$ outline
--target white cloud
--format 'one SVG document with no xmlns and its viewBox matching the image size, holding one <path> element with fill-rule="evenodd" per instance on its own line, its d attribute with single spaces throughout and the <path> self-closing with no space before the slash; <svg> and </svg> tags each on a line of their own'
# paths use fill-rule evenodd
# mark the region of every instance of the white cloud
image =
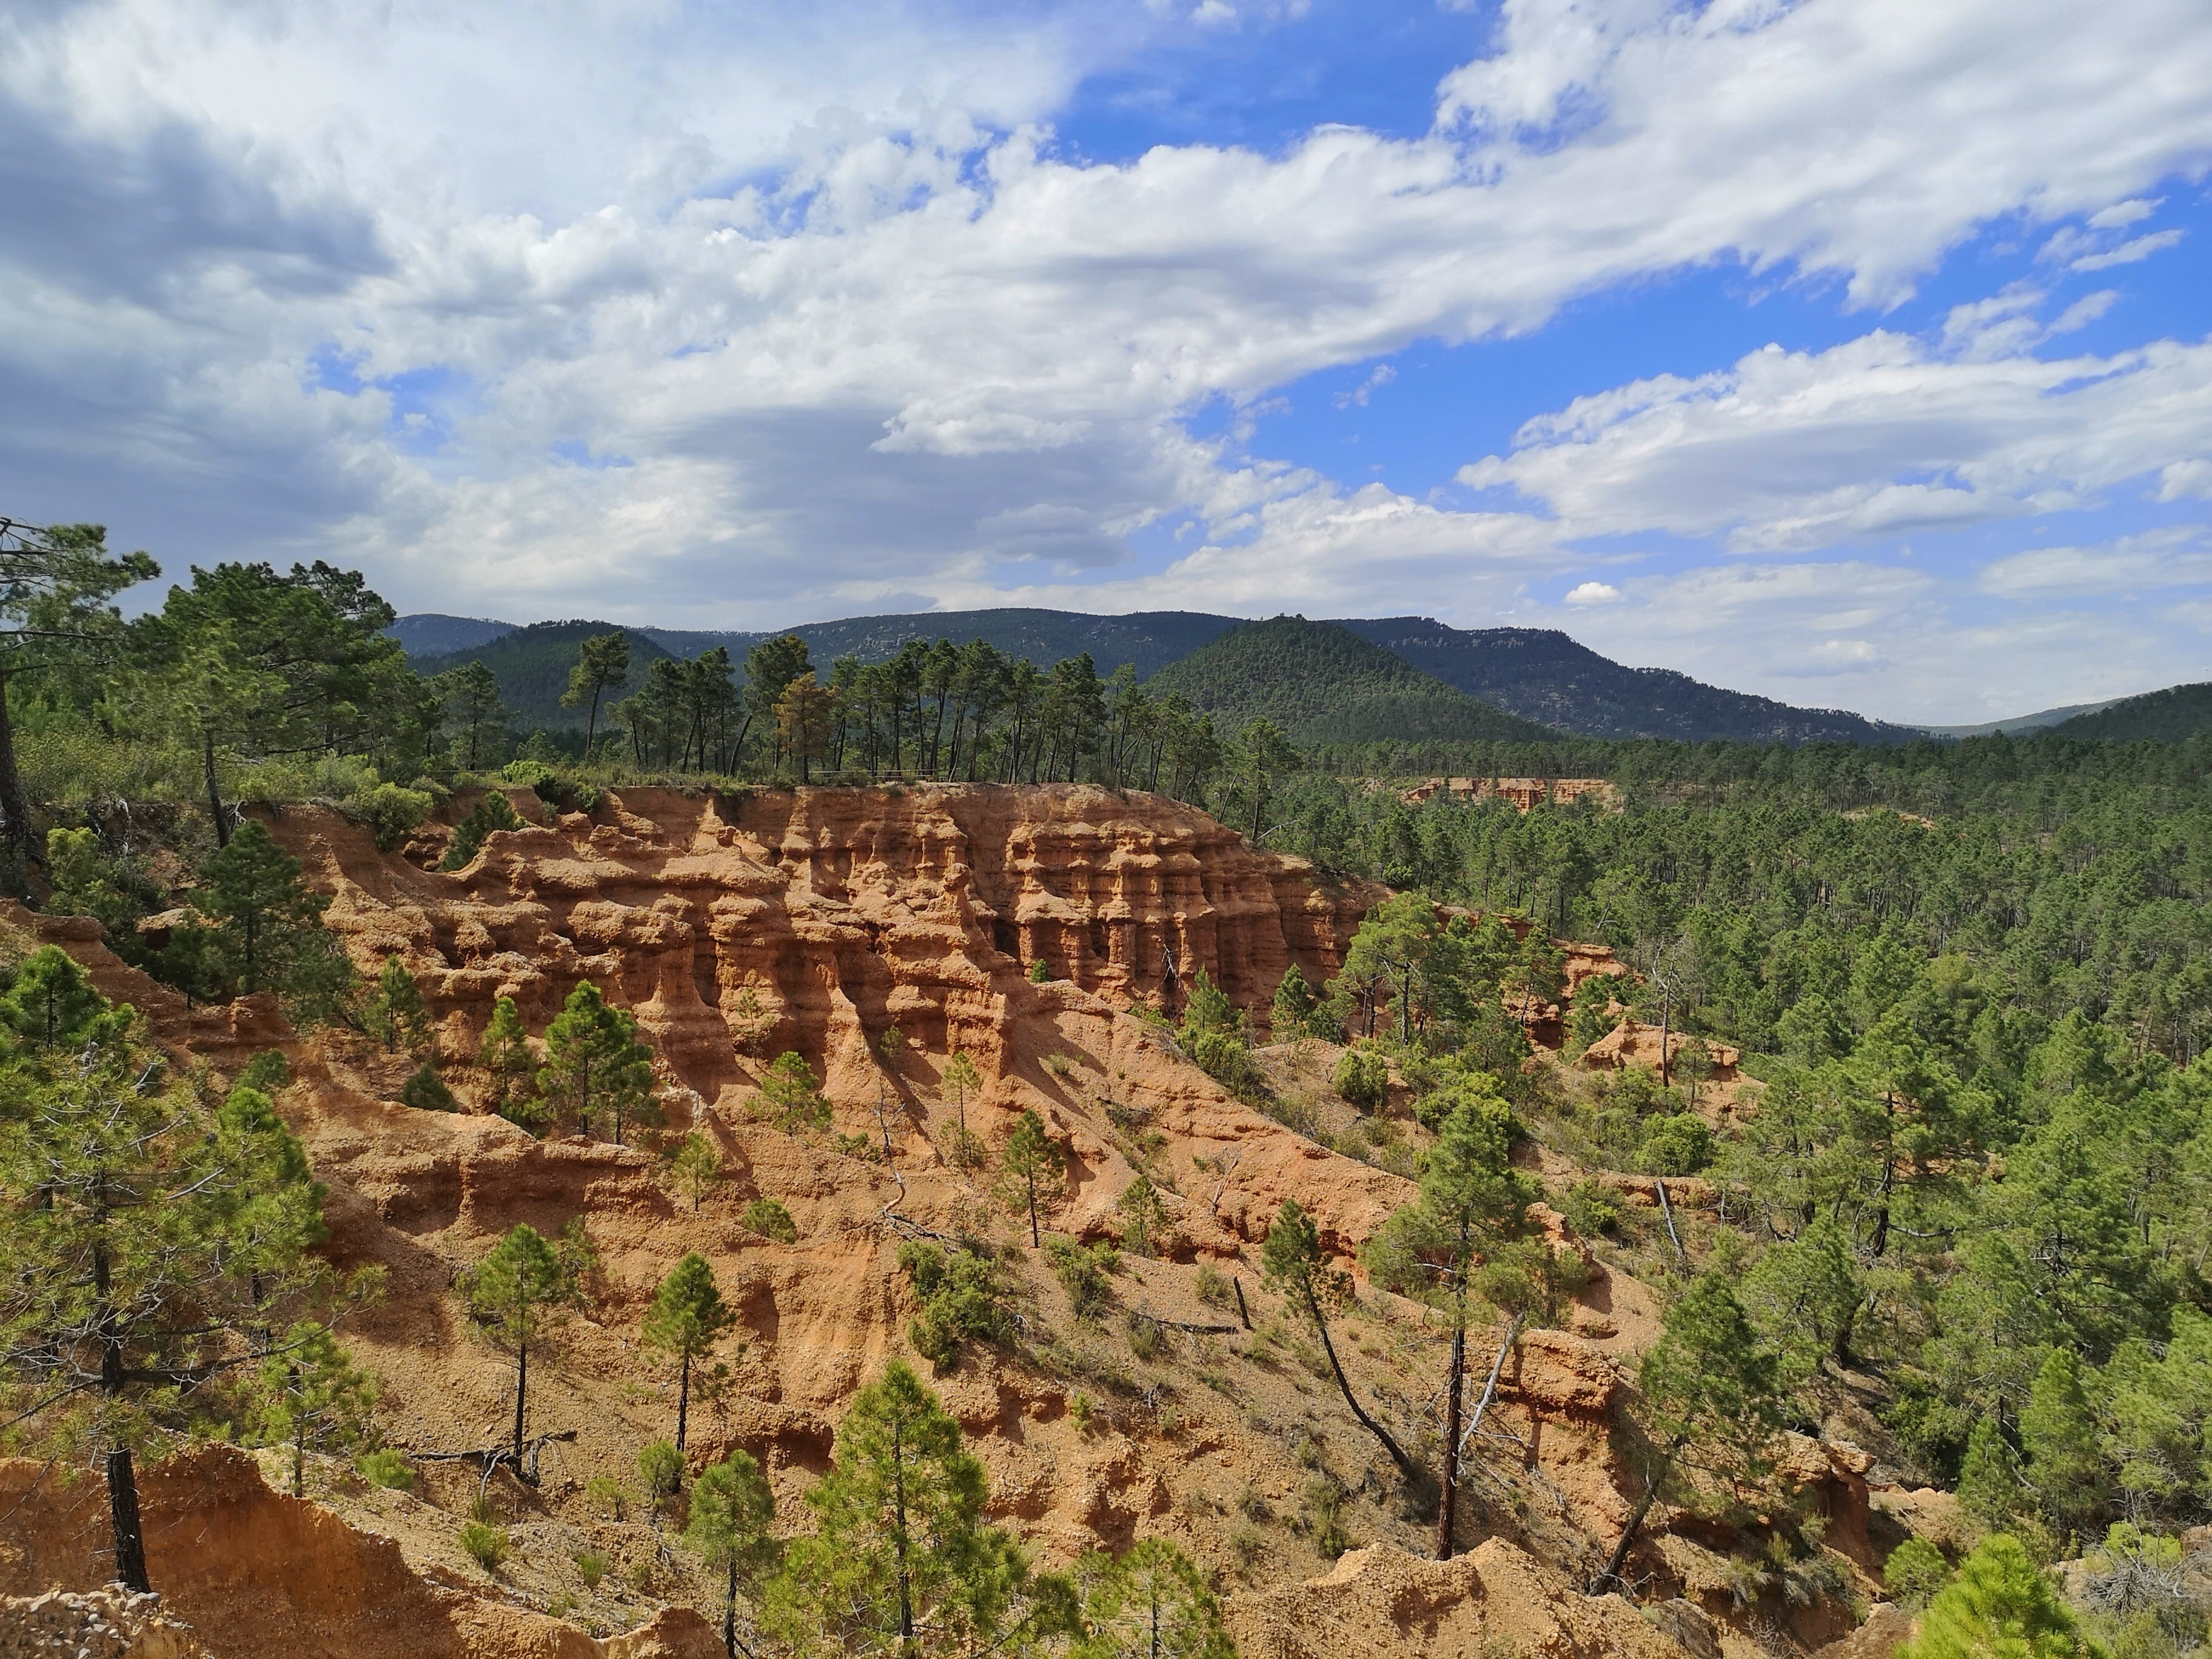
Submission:
<svg viewBox="0 0 2212 1659">
<path fill-rule="evenodd" d="M 1572 607 L 1581 607 L 1618 601 L 1621 597 L 1620 590 L 1613 585 L 1594 580 L 1582 582 L 1572 588 L 1565 595 L 1564 604 Z"/>
<path fill-rule="evenodd" d="M 2170 229 L 2132 240 L 2111 251 L 2077 258 L 2069 262 L 2069 269 L 2085 273 L 2139 262 L 2154 253 L 2179 245 L 2184 239 L 2185 233 L 2179 229 Z"/>
<path fill-rule="evenodd" d="M 1976 580 L 1983 590 L 2012 599 L 2030 599 L 2052 594 L 2111 596 L 2137 591 L 2212 584 L 2212 542 L 2202 527 L 2191 526 L 2161 530 L 2094 546 L 2064 546 L 2033 550 L 1997 558 L 1983 566 Z"/>
<path fill-rule="evenodd" d="M 1510 488 L 1551 509 L 1570 538 L 1662 529 L 1680 535 L 1720 537 L 1738 551 L 1809 550 L 1850 540 L 2017 517 L 2089 503 L 2118 485 L 2212 453 L 2212 344 L 2160 343 L 2112 356 L 2045 361 L 2030 356 L 1942 358 L 1912 337 L 1879 331 L 1821 353 L 1789 353 L 1771 345 L 1723 372 L 1693 379 L 1656 377 L 1583 398 L 1523 427 L 1510 457 L 1492 456 L 1462 470 L 1461 482 L 1478 489 Z"/>
<path fill-rule="evenodd" d="M 842 5 L 346 7 L 205 0 L 88 0 L 14 19 L 0 43 L 0 447 L 10 477 L 70 517 L 119 491 L 112 517 L 161 550 L 341 550 L 408 604 L 488 611 L 523 592 L 530 608 L 763 623 L 885 594 L 1256 610 L 1455 602 L 1468 620 L 1589 560 L 1559 540 L 1606 526 L 1722 534 L 1753 550 L 2036 511 L 2156 469 L 2177 499 L 2199 489 L 2202 349 L 2177 344 L 2058 369 L 2025 359 L 2034 309 L 2007 299 L 1941 356 L 1894 337 L 1583 400 L 1493 467 L 1561 516 L 1461 513 L 1249 459 L 1237 421 L 1276 386 L 1405 347 L 1534 327 L 1574 295 L 1712 260 L 1838 276 L 1856 304 L 1893 301 L 1978 226 L 2016 213 L 2045 228 L 2091 215 L 2073 258 L 2108 255 L 2158 183 L 2212 156 L 2212 41 L 2189 0 L 2090 9 L 2065 0 L 1720 0 L 1693 13 L 1657 0 L 1509 0 L 1494 52 L 1444 82 L 1435 131 L 1407 141 L 1329 127 L 1272 155 L 1185 144 L 1109 167 L 1070 160 L 1045 126 L 1073 87 L 1154 27 L 1189 27 L 1192 8 L 956 10 L 888 0 Z M 453 386 L 447 440 L 422 454 L 393 434 L 394 390 L 317 390 L 317 354 L 335 343 L 370 383 L 440 370 Z M 1181 512 L 1203 521 L 1202 545 L 1162 573 L 1098 585 L 1130 530 Z M 1194 441 L 1182 420 L 1215 398 L 1232 406 L 1229 439 Z M 557 446 L 635 464 L 579 468 Z"/>
</svg>

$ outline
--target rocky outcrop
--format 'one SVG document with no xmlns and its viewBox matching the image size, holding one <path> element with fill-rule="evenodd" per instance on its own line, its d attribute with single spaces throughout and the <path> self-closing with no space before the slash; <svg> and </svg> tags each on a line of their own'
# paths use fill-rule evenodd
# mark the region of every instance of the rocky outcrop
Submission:
<svg viewBox="0 0 2212 1659">
<path fill-rule="evenodd" d="M 447 874 L 375 853 L 364 830 L 327 811 L 298 810 L 271 820 L 272 831 L 335 898 L 327 920 L 365 965 L 396 951 L 415 969 L 456 1056 L 470 1050 L 495 996 L 511 996 L 540 1030 L 584 977 L 635 1012 L 677 1079 L 710 1102 L 750 1078 L 730 1016 L 748 994 L 772 1023 L 750 1047 L 763 1054 L 795 1048 L 831 1074 L 893 1024 L 922 1050 L 964 1049 L 988 1071 L 1005 1069 L 1010 1027 L 1036 1000 L 1025 975 L 1040 962 L 1058 981 L 1121 1006 L 1176 1006 L 1200 969 L 1261 1021 L 1278 981 L 1294 962 L 1315 982 L 1333 975 L 1352 931 L 1381 889 L 1331 886 L 1303 861 L 1257 852 L 1208 816 L 1163 797 L 1090 788 L 924 785 L 905 789 L 806 789 L 733 795 L 635 789 L 609 796 L 594 815 L 552 816 L 522 790 L 510 799 L 545 821 L 490 836 L 466 869 Z M 443 848 L 434 835 L 416 848 L 429 860 Z"/>
</svg>

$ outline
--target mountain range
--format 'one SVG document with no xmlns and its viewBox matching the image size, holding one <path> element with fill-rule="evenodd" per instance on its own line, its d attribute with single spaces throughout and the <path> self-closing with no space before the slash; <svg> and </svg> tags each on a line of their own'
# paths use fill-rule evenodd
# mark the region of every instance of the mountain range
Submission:
<svg viewBox="0 0 2212 1659">
<path fill-rule="evenodd" d="M 1979 726 L 1914 726 L 1880 721 L 1846 710 L 1803 708 L 1705 684 L 1674 670 L 1624 666 L 1553 629 L 1457 629 L 1428 617 L 1245 620 L 1206 613 L 1160 611 L 1103 616 L 1040 609 L 1008 608 L 852 617 L 790 627 L 823 667 L 841 655 L 879 661 L 914 638 L 983 641 L 1044 665 L 1087 651 L 1103 675 L 1127 662 L 1158 691 L 1181 690 L 1199 706 L 1239 717 L 1264 711 L 1301 742 L 1366 742 L 1380 738 L 1525 740 L 1562 732 L 1602 738 L 1876 744 L 2049 729 L 2086 737 L 2172 736 L 2212 725 L 2212 687 L 2181 687 L 2139 697 L 2057 708 Z M 425 673 L 481 659 L 498 676 L 503 697 L 525 727 L 581 726 L 581 716 L 557 702 L 581 639 L 622 628 L 640 662 L 726 647 L 741 674 L 744 653 L 774 633 L 629 627 L 589 619 L 533 624 L 422 612 L 399 618 L 389 630 Z M 1288 671 L 1305 683 L 1277 684 Z"/>
</svg>

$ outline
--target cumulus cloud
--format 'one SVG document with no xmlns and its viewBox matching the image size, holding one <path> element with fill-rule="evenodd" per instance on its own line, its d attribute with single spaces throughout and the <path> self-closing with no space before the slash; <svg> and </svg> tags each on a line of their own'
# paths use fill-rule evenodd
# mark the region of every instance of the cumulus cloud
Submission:
<svg viewBox="0 0 2212 1659">
<path fill-rule="evenodd" d="M 1571 588 L 1565 596 L 1564 603 L 1571 607 L 1580 607 L 1616 602 L 1622 597 L 1619 587 L 1605 582 L 1593 580 L 1584 581 Z"/>
<path fill-rule="evenodd" d="M 2118 485 L 2212 455 L 2212 344 L 2165 342 L 2108 357 L 1943 356 L 1914 337 L 1880 330 L 1821 353 L 1787 352 L 1772 344 L 1713 375 L 1651 378 L 1583 398 L 1524 426 L 1510 456 L 1490 456 L 1462 470 L 1461 482 L 1476 489 L 1508 488 L 1547 507 L 1569 535 L 1595 536 L 1653 529 L 1721 538 L 1739 552 L 1793 550 L 2081 507 Z"/>
<path fill-rule="evenodd" d="M 1892 301 L 1977 227 L 2018 214 L 2045 234 L 2076 218 L 2065 261 L 2117 258 L 2158 204 L 2143 193 L 2212 156 L 2212 42 L 2187 0 L 2092 11 L 2064 0 L 1723 0 L 1692 13 L 1654 0 L 1507 0 L 1492 49 L 1443 82 L 1432 130 L 1411 139 L 1326 127 L 1275 154 L 1189 144 L 1095 166 L 1062 152 L 1048 125 L 1073 88 L 1155 26 L 1197 27 L 1191 6 L 950 9 L 891 0 L 719 9 L 555 4 L 386 9 L 185 0 L 88 0 L 14 21 L 0 54 L 0 446 L 21 488 L 70 517 L 103 492 L 184 550 L 333 550 L 360 561 L 404 604 L 662 617 L 762 623 L 887 596 L 1261 610 L 1449 603 L 1464 620 L 1522 605 L 1532 581 L 1564 574 L 1571 535 L 1674 530 L 1758 552 L 2050 509 L 2154 471 L 2172 500 L 2203 495 L 2204 348 L 2172 343 L 2064 366 L 2026 356 L 2091 302 L 2044 329 L 2033 302 L 2010 297 L 1937 346 L 1880 331 L 1830 353 L 1763 355 L 1717 375 L 1638 383 L 1569 408 L 1473 471 L 1546 507 L 1469 514 L 1273 465 L 1184 424 L 1203 405 L 1249 412 L 1273 389 L 1320 369 L 1376 362 L 1421 337 L 1462 340 L 1533 328 L 1578 294 L 1717 259 L 1840 277 L 1855 305 Z M 409 436 L 398 388 L 433 370 L 461 388 L 428 443 Z M 1154 570 L 1128 548 L 1132 532 L 1182 514 L 1200 524 L 1196 549 Z M 1874 636 L 1796 614 L 1774 584 L 1750 589 L 1824 642 Z M 1652 616 L 1631 583 L 1607 617 Z M 1297 8 L 1241 7 L 1240 27 Z M 358 390 L 317 372 L 343 360 Z"/>
</svg>

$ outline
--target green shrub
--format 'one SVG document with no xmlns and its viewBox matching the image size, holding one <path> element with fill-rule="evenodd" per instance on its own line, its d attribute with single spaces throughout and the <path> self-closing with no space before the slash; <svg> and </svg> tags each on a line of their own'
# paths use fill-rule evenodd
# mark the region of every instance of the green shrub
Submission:
<svg viewBox="0 0 2212 1659">
<path fill-rule="evenodd" d="M 356 1460 L 356 1467 L 362 1478 L 376 1487 L 411 1492 L 415 1483 L 414 1473 L 400 1452 L 392 1448 L 383 1448 L 365 1454 Z"/>
<path fill-rule="evenodd" d="M 757 1197 L 747 1203 L 741 1213 L 742 1224 L 749 1230 L 762 1237 L 786 1244 L 796 1243 L 797 1235 L 795 1223 L 787 1207 L 778 1200 L 765 1197 Z"/>
<path fill-rule="evenodd" d="M 996 1261 L 980 1250 L 957 1247 L 950 1252 L 927 1241 L 908 1240 L 899 1245 L 897 1265 L 908 1274 L 922 1306 L 909 1325 L 908 1337 L 915 1349 L 942 1370 L 955 1364 L 963 1342 L 1001 1340 L 1011 1330 L 1011 1317 L 1003 1303 L 1004 1289 Z"/>
<path fill-rule="evenodd" d="M 1638 1162 L 1646 1171 L 1661 1176 L 1684 1176 L 1697 1174 L 1711 1164 L 1714 1155 L 1714 1139 L 1711 1127 L 1694 1112 L 1657 1116 L 1646 1121 L 1638 1143 Z"/>
<path fill-rule="evenodd" d="M 1051 982 L 1053 976 L 1049 965 L 1042 957 L 1032 963 L 1027 976 L 1030 982 L 1040 985 Z"/>
<path fill-rule="evenodd" d="M 763 1081 L 759 1098 L 777 1127 L 788 1132 L 807 1127 L 825 1127 L 832 1121 L 830 1103 L 822 1096 L 811 1069 L 798 1053 L 787 1050 L 771 1064 Z"/>
<path fill-rule="evenodd" d="M 249 1088 L 272 1097 L 289 1085 L 291 1075 L 288 1060 L 280 1050 L 270 1049 L 258 1052 L 252 1057 L 235 1079 L 236 1085 Z"/>
<path fill-rule="evenodd" d="M 1226 1307 L 1233 1297 L 1233 1289 L 1228 1277 L 1220 1273 L 1210 1261 L 1198 1263 L 1194 1282 L 1194 1291 L 1200 1300 L 1212 1306 Z"/>
<path fill-rule="evenodd" d="M 1933 1599 L 1923 1620 L 1919 1637 L 1898 1650 L 1898 1659 L 1978 1659 L 1984 1655 L 2003 1655 L 2008 1659 L 2085 1659 L 2100 1651 L 2080 1635 L 2075 1618 L 2018 1540 L 2001 1533 L 1988 1539 L 1963 1562 L 1955 1577 Z"/>
<path fill-rule="evenodd" d="M 626 1495 L 619 1481 L 610 1476 L 599 1475 L 588 1479 L 585 1490 L 587 1502 L 610 1519 L 618 1521 L 623 1520 L 626 1506 Z"/>
<path fill-rule="evenodd" d="M 380 782 L 348 802 L 351 814 L 371 828 L 378 849 L 390 852 L 427 817 L 435 805 L 435 798 L 427 791 L 405 787 L 389 782 Z"/>
<path fill-rule="evenodd" d="M 495 1572 L 509 1554 L 510 1539 L 505 1529 L 499 1526 L 472 1521 L 461 1527 L 459 1540 L 464 1550 L 488 1572 Z"/>
<path fill-rule="evenodd" d="M 523 822 L 503 793 L 496 790 L 487 791 L 457 827 L 452 842 L 437 867 L 441 871 L 459 871 L 476 858 L 484 840 L 494 831 L 510 831 L 523 828 Z"/>
<path fill-rule="evenodd" d="M 560 775 L 556 768 L 539 759 L 523 757 L 509 763 L 501 769 L 501 778 L 508 784 L 530 789 L 546 799 L 550 789 L 556 785 Z"/>
<path fill-rule="evenodd" d="M 1936 1547 L 1917 1536 L 1910 1537 L 1892 1552 L 1884 1568 L 1883 1584 L 1892 1600 L 1915 1612 L 1926 1606 L 1942 1589 L 1951 1576 L 1951 1567 Z"/>
<path fill-rule="evenodd" d="M 1336 1091 L 1346 1103 L 1367 1110 L 1379 1109 L 1386 1102 L 1389 1079 L 1388 1061 L 1381 1052 L 1369 1048 L 1356 1048 L 1346 1051 L 1340 1059 L 1332 1080 Z"/>
<path fill-rule="evenodd" d="M 684 1458 L 670 1440 L 658 1440 L 641 1448 L 637 1459 L 640 1475 L 650 1502 L 657 1504 L 671 1497 L 680 1488 L 684 1468 Z"/>
<path fill-rule="evenodd" d="M 1584 1239 L 1616 1233 L 1623 1216 L 1619 1194 L 1597 1181 L 1586 1179 L 1570 1187 L 1559 1200 L 1560 1212 L 1571 1230 Z"/>
<path fill-rule="evenodd" d="M 1118 1265 L 1118 1255 L 1109 1243 L 1088 1247 L 1073 1239 L 1055 1236 L 1044 1240 L 1044 1253 L 1047 1261 L 1068 1297 L 1073 1310 L 1079 1319 L 1090 1319 L 1111 1299 L 1112 1289 L 1109 1275 Z"/>
<path fill-rule="evenodd" d="M 595 1591 L 605 1575 L 608 1564 L 604 1555 L 593 1550 L 586 1549 L 577 1553 L 574 1559 L 580 1577 L 587 1591 Z"/>
<path fill-rule="evenodd" d="M 450 1113 L 459 1111 L 459 1106 L 451 1091 L 443 1082 L 432 1065 L 426 1060 L 407 1080 L 399 1092 L 401 1103 L 417 1109 Z"/>
</svg>

